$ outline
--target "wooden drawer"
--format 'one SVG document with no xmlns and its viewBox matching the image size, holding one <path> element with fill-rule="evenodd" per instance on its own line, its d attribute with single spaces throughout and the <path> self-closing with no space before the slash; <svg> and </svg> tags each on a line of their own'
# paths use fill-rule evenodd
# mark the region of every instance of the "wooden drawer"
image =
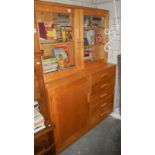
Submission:
<svg viewBox="0 0 155 155">
<path fill-rule="evenodd" d="M 113 103 L 114 99 L 113 101 L 114 97 L 113 95 L 111 96 L 103 102 L 100 103 L 100 113 L 101 111 L 100 115 L 101 117 L 102 113 L 106 112 L 106 114 L 110 114 L 108 113 L 112 112 L 113 108 Z"/>
<path fill-rule="evenodd" d="M 94 95 L 91 96 L 91 106 L 94 106 L 100 102 L 102 102 L 108 98 L 110 96 L 114 94 L 114 90 L 111 88 L 109 89 L 108 89 L 102 92 L 103 91 L 98 92 Z"/>
<path fill-rule="evenodd" d="M 100 121 L 111 113 L 113 109 L 113 101 L 114 97 L 113 95 L 111 96 L 105 100 L 100 102 L 95 106 L 91 108 L 90 117 L 90 121 L 91 125 L 93 125 Z"/>
<path fill-rule="evenodd" d="M 92 89 L 91 90 L 91 94 L 94 95 L 98 93 L 99 92 L 104 93 L 102 92 L 106 92 L 106 90 L 110 89 L 114 89 L 115 77 L 116 76 L 114 76 L 110 77 L 111 78 L 104 80 L 106 81 L 101 81 L 97 83 L 91 87 Z"/>
<path fill-rule="evenodd" d="M 96 124 L 100 121 L 107 116 L 107 115 L 106 111 L 101 112 L 101 109 L 99 104 L 98 106 L 91 110 L 90 119 L 90 125 L 92 126 Z"/>
<path fill-rule="evenodd" d="M 111 96 L 104 100 L 102 100 L 98 102 L 97 102 L 95 106 L 91 107 L 91 112 L 92 114 L 96 114 L 96 113 L 105 111 L 107 108 L 110 108 L 108 107 L 113 105 L 113 101 L 114 95 L 111 95 Z"/>
<path fill-rule="evenodd" d="M 111 68 L 100 70 L 99 70 L 94 73 L 92 73 L 92 81 L 91 79 L 92 83 L 92 86 L 101 81 L 103 81 L 115 76 L 115 67 L 111 67 Z"/>
</svg>

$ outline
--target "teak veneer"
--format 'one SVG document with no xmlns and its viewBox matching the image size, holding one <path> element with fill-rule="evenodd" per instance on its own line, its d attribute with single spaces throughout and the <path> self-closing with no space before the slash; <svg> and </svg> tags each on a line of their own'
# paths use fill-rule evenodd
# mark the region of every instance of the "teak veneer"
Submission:
<svg viewBox="0 0 155 155">
<path fill-rule="evenodd" d="M 35 53 L 38 53 L 38 51 L 43 50 L 43 55 L 45 56 L 50 55 L 50 50 L 54 47 L 63 44 L 67 46 L 69 50 L 69 54 L 74 55 L 75 59 L 73 60 L 74 66 L 65 70 L 61 70 L 47 74 L 43 74 L 43 79 L 45 96 L 47 103 L 47 112 L 51 121 L 57 126 L 53 129 L 54 133 L 54 139 L 56 146 L 56 151 L 60 152 L 71 144 L 83 135 L 89 130 L 95 126 L 112 112 L 113 108 L 114 93 L 115 79 L 116 69 L 116 65 L 107 63 L 107 59 L 108 55 L 104 50 L 104 46 L 108 40 L 108 36 L 103 35 L 103 42 L 94 46 L 92 53 L 95 53 L 96 57 L 96 61 L 94 61 L 87 63 L 84 60 L 84 49 L 88 47 L 84 45 L 84 31 L 91 29 L 104 35 L 104 31 L 109 25 L 109 11 L 105 10 L 85 7 L 55 3 L 35 1 Z M 68 43 L 61 43 L 47 44 L 45 45 L 39 44 L 39 32 L 37 24 L 37 21 L 42 19 L 47 22 L 52 18 L 53 13 L 68 14 L 72 16 L 73 30 L 73 40 Z M 102 23 L 103 27 L 98 28 L 84 28 L 84 16 L 99 16 L 103 19 Z M 37 98 L 40 94 L 38 93 Z"/>
</svg>

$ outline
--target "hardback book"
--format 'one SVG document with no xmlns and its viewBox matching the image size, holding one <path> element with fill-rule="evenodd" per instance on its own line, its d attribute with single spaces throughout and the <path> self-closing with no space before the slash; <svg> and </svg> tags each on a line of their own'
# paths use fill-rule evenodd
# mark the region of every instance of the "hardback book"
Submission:
<svg viewBox="0 0 155 155">
<path fill-rule="evenodd" d="M 67 53 L 66 53 L 64 48 L 60 48 L 56 47 L 58 48 L 53 48 L 52 53 L 53 51 L 53 54 L 56 58 L 58 62 L 58 66 L 59 68 L 64 67 L 67 65 L 68 61 L 68 57 Z"/>
<path fill-rule="evenodd" d="M 39 32 L 40 38 L 47 39 L 45 26 L 43 22 L 38 22 Z"/>
</svg>

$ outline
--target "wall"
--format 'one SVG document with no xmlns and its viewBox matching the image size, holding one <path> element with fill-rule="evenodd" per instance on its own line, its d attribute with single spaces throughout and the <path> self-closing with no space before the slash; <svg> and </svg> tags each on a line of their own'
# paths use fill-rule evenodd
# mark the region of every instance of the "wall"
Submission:
<svg viewBox="0 0 155 155">
<path fill-rule="evenodd" d="M 121 27 L 120 29 L 116 31 L 116 38 L 110 43 L 110 47 L 112 48 L 109 49 L 108 60 L 110 63 L 114 63 L 117 64 L 117 55 L 121 53 Z M 110 11 L 110 18 L 109 20 L 110 24 L 109 22 L 110 27 L 115 24 L 115 17 L 114 4 L 113 0 L 104 0 L 104 3 L 103 0 L 100 0 L 98 3 L 97 7 L 99 8 L 106 9 Z M 119 108 L 120 101 L 119 90 L 120 89 L 118 85 L 118 73 L 117 71 L 116 79 L 115 94 L 114 111 Z M 117 0 L 116 2 L 117 10 L 118 22 L 120 26 L 121 24 L 121 0 Z M 112 37 L 110 34 L 109 39 L 113 38 Z"/>
<path fill-rule="evenodd" d="M 41 0 L 44 1 L 54 2 L 67 4 L 76 5 L 85 6 L 90 7 L 94 7 L 94 4 L 92 0 Z"/>
</svg>

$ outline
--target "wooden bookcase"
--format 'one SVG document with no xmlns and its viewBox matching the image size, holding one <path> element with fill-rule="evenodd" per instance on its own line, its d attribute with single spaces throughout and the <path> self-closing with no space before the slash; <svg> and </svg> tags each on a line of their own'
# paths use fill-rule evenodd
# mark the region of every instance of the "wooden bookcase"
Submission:
<svg viewBox="0 0 155 155">
<path fill-rule="evenodd" d="M 44 118 L 45 122 L 45 124 L 46 128 L 34 134 L 34 143 L 35 141 L 34 150 L 34 154 L 37 155 L 50 153 L 55 152 L 55 148 L 53 134 L 54 125 L 50 120 L 50 118 L 48 112 L 46 98 L 45 93 L 45 89 L 43 75 L 42 64 L 41 57 L 43 54 L 43 52 L 41 52 L 35 51 L 34 56 L 34 100 L 39 102 L 39 107 L 40 111 Z"/>
<path fill-rule="evenodd" d="M 47 59 L 57 60 L 57 66 L 56 70 L 46 73 L 45 72 L 45 65 L 42 65 L 42 70 L 44 71 L 43 80 L 45 91 L 44 96 L 47 102 L 47 109 L 48 117 L 53 121 L 56 126 L 54 130 L 54 138 L 56 146 L 56 151 L 59 152 L 67 147 L 106 117 L 112 112 L 113 108 L 114 91 L 116 66 L 112 64 L 107 64 L 107 52 L 103 50 L 105 45 L 108 41 L 108 36 L 106 36 L 104 32 L 108 27 L 109 19 L 109 12 L 106 10 L 69 5 L 47 2 L 35 1 L 35 26 L 36 32 L 35 36 L 37 40 L 35 44 L 36 51 L 43 51 L 43 55 L 41 57 L 42 62 Z M 58 57 L 60 53 L 63 55 L 63 61 Z M 54 63 L 50 61 L 50 65 Z M 55 62 L 53 66 L 55 66 Z"/>
</svg>

